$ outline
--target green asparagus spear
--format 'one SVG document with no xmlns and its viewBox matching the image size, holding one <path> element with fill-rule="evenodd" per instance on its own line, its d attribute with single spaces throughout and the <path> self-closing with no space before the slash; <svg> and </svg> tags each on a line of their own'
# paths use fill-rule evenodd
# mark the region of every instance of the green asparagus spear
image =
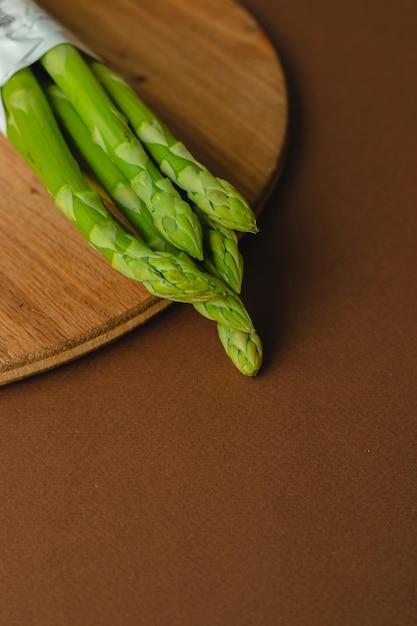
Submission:
<svg viewBox="0 0 417 626">
<path fill-rule="evenodd" d="M 120 169 L 130 182 L 135 192 L 145 203 L 153 217 L 155 225 L 162 235 L 177 247 L 187 252 L 199 260 L 203 258 L 201 228 L 199 220 L 190 207 L 181 197 L 168 178 L 164 177 L 149 158 L 143 147 L 95 77 L 79 52 L 71 44 L 60 44 L 49 51 L 41 58 L 41 62 L 46 71 L 67 96 L 83 120 L 90 132 L 94 141 L 103 149 Z"/>
<path fill-rule="evenodd" d="M 219 337 L 227 353 L 237 368 L 245 375 L 254 376 L 259 369 L 262 359 L 262 345 L 241 300 L 218 280 L 198 270 L 196 264 L 183 253 L 178 252 L 176 256 L 153 251 L 125 228 L 115 219 L 103 204 L 99 195 L 88 186 L 59 131 L 54 118 L 34 77 L 29 70 L 22 70 L 4 87 L 3 96 L 7 110 L 8 136 L 22 154 L 54 197 L 57 204 L 74 223 L 92 246 L 109 259 L 114 267 L 130 278 L 143 282 L 150 292 L 157 296 L 184 302 L 191 302 L 200 313 L 218 322 Z M 129 183 L 116 166 L 108 177 L 108 192 L 125 208 L 130 205 Z M 148 231 L 145 218 L 145 233 L 155 235 L 155 230 L 148 220 Z M 139 204 L 132 213 L 140 213 L 143 203 Z M 101 147 L 97 154 L 106 156 Z"/>
<path fill-rule="evenodd" d="M 46 99 L 31 69 L 26 68 L 17 72 L 1 90 L 6 110 L 9 138 L 22 153 L 54 199 L 56 204 L 75 225 L 92 246 L 110 260 L 114 268 L 130 278 L 142 282 L 149 291 L 156 296 L 183 302 L 196 302 L 222 295 L 227 291 L 222 282 L 198 269 L 194 262 L 188 263 L 183 259 L 166 253 L 153 251 L 125 228 L 108 210 L 97 193 L 91 189 L 83 176 L 62 135 Z"/>
<path fill-rule="evenodd" d="M 231 328 L 227 326 L 219 324 L 217 328 L 220 340 L 226 352 L 239 371 L 245 375 L 250 376 L 254 376 L 258 373 L 262 363 L 263 353 L 262 344 L 258 334 L 254 331 L 250 332 L 245 332 Z"/>
<path fill-rule="evenodd" d="M 234 231 L 225 227 L 212 219 L 201 211 L 196 205 L 192 205 L 193 209 L 199 217 L 203 233 L 204 265 L 211 273 L 218 276 L 223 279 L 230 288 L 237 293 L 240 293 L 242 284 L 244 263 L 243 258 L 239 250 L 237 237 Z"/>
<path fill-rule="evenodd" d="M 169 130 L 141 100 L 133 89 L 120 77 L 99 61 L 89 60 L 89 65 L 120 111 L 125 115 L 135 132 L 157 163 L 161 171 L 187 193 L 189 199 L 214 220 L 233 230 L 248 232 L 257 232 L 256 219 L 246 200 L 230 183 L 211 174 L 204 165 L 197 161 L 184 145 L 174 137 Z"/>
<path fill-rule="evenodd" d="M 56 84 L 49 84 L 43 87 L 53 111 L 73 148 L 94 174 L 110 198 L 152 249 L 175 253 L 177 249 L 164 239 L 155 227 L 151 214 L 144 203 L 133 191 L 129 182 L 120 170 L 100 147 L 92 141 L 89 131 L 67 97 Z M 238 241 L 235 233 L 212 220 L 197 208 L 193 207 L 202 225 L 204 249 L 204 268 L 223 279 L 236 293 L 240 292 L 243 270 L 243 260 L 238 248 Z"/>
<path fill-rule="evenodd" d="M 87 171 L 91 173 L 106 193 L 109 198 L 148 245 L 151 249 L 178 254 L 179 250 L 167 241 L 156 228 L 151 215 L 146 205 L 133 190 L 129 182 L 119 168 L 101 148 L 91 140 L 91 135 L 84 123 L 64 92 L 54 83 L 44 85 L 44 92 L 68 143 L 77 159 L 85 164 Z"/>
<path fill-rule="evenodd" d="M 91 137 L 85 125 L 64 93 L 56 85 L 52 84 L 44 88 L 50 104 L 57 119 L 65 131 L 65 135 L 85 163 L 93 172 L 111 199 L 130 222 L 133 227 L 141 233 L 146 243 L 153 249 L 165 250 L 177 256 L 181 253 L 162 238 L 153 226 L 152 218 L 143 202 L 137 196 L 135 205 L 129 194 L 130 186 L 128 182 L 102 149 L 91 141 Z M 251 331 L 253 327 L 252 322 L 240 298 L 228 289 L 228 294 L 223 297 L 216 298 L 207 303 L 194 304 L 196 310 L 205 317 L 243 331 Z M 212 228 L 214 234 L 225 229 L 215 224 Z M 216 250 L 220 265 L 222 249 Z M 226 255 L 225 263 L 231 265 Z"/>
<path fill-rule="evenodd" d="M 194 308 L 202 315 L 210 319 L 218 322 L 222 324 L 243 332 L 249 332 L 253 331 L 253 323 L 241 299 L 235 294 L 231 292 L 226 295 L 212 299 L 206 302 L 194 303 Z"/>
<path fill-rule="evenodd" d="M 161 236 L 155 226 L 151 215 L 145 204 L 134 192 L 129 182 L 119 168 L 101 148 L 92 141 L 90 133 L 69 99 L 57 85 L 52 83 L 45 86 L 44 91 L 56 117 L 70 143 L 95 176 L 110 198 L 152 249 L 175 253 L 177 249 Z M 234 232 L 213 221 L 196 207 L 193 207 L 202 225 L 204 249 L 204 267 L 213 274 L 219 276 L 236 292 L 240 292 L 243 270 L 243 260 L 238 248 L 237 236 Z"/>
</svg>

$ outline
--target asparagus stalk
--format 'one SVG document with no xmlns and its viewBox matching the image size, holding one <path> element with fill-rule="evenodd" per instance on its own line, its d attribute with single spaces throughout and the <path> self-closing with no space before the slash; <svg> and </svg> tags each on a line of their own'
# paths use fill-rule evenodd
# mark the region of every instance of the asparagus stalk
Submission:
<svg viewBox="0 0 417 626">
<path fill-rule="evenodd" d="M 91 59 L 89 65 L 117 107 L 126 117 L 136 134 L 155 160 L 161 171 L 186 192 L 190 201 L 195 203 L 204 212 L 215 221 L 233 230 L 257 233 L 256 218 L 244 197 L 228 182 L 211 174 L 188 150 L 182 142 L 178 141 L 158 118 L 141 100 L 133 89 L 120 77 L 99 61 Z"/>
<path fill-rule="evenodd" d="M 129 182 L 118 167 L 100 147 L 92 141 L 89 131 L 67 97 L 57 85 L 52 83 L 45 86 L 44 90 L 53 111 L 71 145 L 93 173 L 115 205 L 125 216 L 152 249 L 168 251 L 175 254 L 179 250 L 164 239 L 156 228 L 151 215 L 145 204 L 134 192 Z M 236 233 L 214 222 L 196 207 L 194 209 L 202 225 L 204 250 L 203 265 L 209 272 L 221 278 L 236 292 L 240 292 L 243 270 L 243 260 L 238 248 Z"/>
<path fill-rule="evenodd" d="M 239 250 L 237 237 L 234 231 L 220 224 L 201 211 L 197 206 L 192 205 L 201 222 L 203 234 L 204 264 L 207 270 L 223 279 L 226 284 L 236 293 L 240 293 L 242 284 L 244 264 L 242 255 Z"/>
<path fill-rule="evenodd" d="M 234 329 L 224 325 L 218 324 L 218 334 L 221 342 L 226 352 L 234 364 L 241 373 L 247 376 L 256 376 L 262 364 L 263 353 L 262 344 L 259 336 L 256 331 L 246 332 Z"/>
<path fill-rule="evenodd" d="M 177 256 L 184 254 L 160 237 L 153 225 L 152 218 L 143 202 L 134 194 L 128 182 L 118 168 L 101 148 L 94 143 L 85 125 L 64 93 L 53 83 L 45 88 L 46 95 L 57 120 L 76 151 L 92 171 L 111 199 L 136 230 L 141 234 L 148 245 L 153 249 L 158 248 L 169 252 Z M 241 299 L 229 290 L 224 297 L 214 298 L 208 303 L 199 303 L 194 305 L 197 311 L 207 318 L 245 332 L 251 331 L 253 327 L 252 321 Z M 218 231 L 215 224 L 212 229 L 214 234 Z M 221 250 L 217 250 L 220 265 Z M 130 197 L 129 190 L 133 193 L 134 197 Z"/>
<path fill-rule="evenodd" d="M 131 198 L 129 191 L 132 191 L 130 185 L 118 168 L 109 158 L 105 152 L 91 140 L 89 132 L 67 97 L 60 88 L 53 84 L 45 87 L 45 92 L 54 114 L 65 134 L 81 158 L 92 171 L 111 199 L 131 224 L 143 237 L 146 243 L 153 249 L 161 249 L 174 255 L 184 257 L 185 253 L 181 252 L 163 239 L 153 225 L 152 219 L 144 203 L 138 197 Z M 241 299 L 228 288 L 226 296 L 212 299 L 206 306 L 202 303 L 194 304 L 197 311 L 204 316 L 212 320 L 243 331 L 250 331 L 253 327 L 250 317 Z M 216 252 L 220 263 L 221 250 Z M 211 229 L 216 233 L 217 225 Z M 226 264 L 229 259 L 225 258 Z"/>
<path fill-rule="evenodd" d="M 83 176 L 61 133 L 44 94 L 30 68 L 24 68 L 12 76 L 2 90 L 3 99 L 6 109 L 9 138 L 23 155 L 55 200 L 56 204 L 74 224 L 91 245 L 112 262 L 113 267 L 129 278 L 142 282 L 149 291 L 156 296 L 182 302 L 196 302 L 220 296 L 227 291 L 221 281 L 199 270 L 194 262 L 189 263 L 182 258 L 166 253 L 153 251 L 138 238 L 131 234 L 106 208 L 98 193 L 92 190 Z"/>
<path fill-rule="evenodd" d="M 187 202 L 183 200 L 168 178 L 164 177 L 151 160 L 142 146 L 91 71 L 80 53 L 70 44 L 60 44 L 46 53 L 40 60 L 46 71 L 67 96 L 83 120 L 91 134 L 92 138 L 109 156 L 131 183 L 133 189 L 145 203 L 152 215 L 156 227 L 167 240 L 199 260 L 203 259 L 201 226 L 198 219 Z"/>
<path fill-rule="evenodd" d="M 148 245 L 153 249 L 178 254 L 179 250 L 167 241 L 156 228 L 151 214 L 146 205 L 133 190 L 130 183 L 118 167 L 102 149 L 101 147 L 92 141 L 90 133 L 79 115 L 64 92 L 53 82 L 44 86 L 44 91 L 56 119 L 72 151 L 79 161 L 84 162 L 87 169 L 99 183 L 109 198 Z"/>
<path fill-rule="evenodd" d="M 195 262 L 161 235 L 157 230 L 148 205 L 132 192 L 138 177 L 129 177 L 129 161 L 116 158 L 103 140 L 100 132 L 87 132 L 87 162 L 96 162 L 94 170 L 110 197 L 128 218 L 133 216 L 149 245 L 133 234 L 115 218 L 102 201 L 101 196 L 89 186 L 61 133 L 43 92 L 30 68 L 16 72 L 3 89 L 3 99 L 6 107 L 9 138 L 38 176 L 55 200 L 56 204 L 75 225 L 91 245 L 111 262 L 114 268 L 130 278 L 142 282 L 149 291 L 157 296 L 181 302 L 191 302 L 199 313 L 217 322 L 219 337 L 226 352 L 238 369 L 245 375 L 253 376 L 258 372 L 262 359 L 262 345 L 249 316 L 240 298 L 218 278 L 200 270 Z M 223 226 L 219 226 L 196 209 L 197 213 L 204 222 L 204 228 L 220 233 L 223 239 L 232 233 L 222 233 Z M 220 264 L 208 259 L 205 263 L 219 273 Z M 98 109 L 105 108 L 109 103 L 99 102 Z M 113 109 L 114 117 L 118 119 L 118 112 Z"/>
<path fill-rule="evenodd" d="M 241 299 L 234 292 L 231 292 L 218 298 L 214 298 L 206 302 L 193 303 L 194 307 L 199 313 L 207 318 L 218 322 L 233 329 L 245 332 L 251 332 L 254 330 L 252 321 Z"/>
</svg>

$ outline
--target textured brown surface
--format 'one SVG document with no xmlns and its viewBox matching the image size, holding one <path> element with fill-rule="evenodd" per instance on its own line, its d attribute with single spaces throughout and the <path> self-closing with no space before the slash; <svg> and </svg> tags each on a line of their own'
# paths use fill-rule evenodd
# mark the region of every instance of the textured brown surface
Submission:
<svg viewBox="0 0 417 626">
<path fill-rule="evenodd" d="M 278 48 L 289 79 L 292 125 L 287 164 L 280 184 L 261 219 L 262 233 L 243 242 L 246 264 L 245 297 L 266 345 L 265 367 L 257 380 L 248 380 L 237 374 L 223 355 L 212 325 L 185 306 L 175 305 L 148 324 L 98 352 L 49 373 L 3 388 L 0 393 L 1 432 L 0 623 L 9 626 L 412 626 L 417 623 L 416 453 L 417 257 L 416 113 L 417 7 L 411 0 L 354 2 L 245 0 Z"/>
</svg>

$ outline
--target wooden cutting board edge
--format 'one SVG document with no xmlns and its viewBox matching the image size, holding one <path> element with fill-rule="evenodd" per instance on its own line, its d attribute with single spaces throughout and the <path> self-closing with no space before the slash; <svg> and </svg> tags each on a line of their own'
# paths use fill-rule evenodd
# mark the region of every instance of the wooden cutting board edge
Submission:
<svg viewBox="0 0 417 626">
<path fill-rule="evenodd" d="M 42 373 L 86 355 L 113 342 L 147 322 L 164 311 L 174 303 L 149 295 L 148 299 L 142 302 L 136 307 L 132 307 L 121 316 L 108 319 L 105 323 L 96 327 L 93 331 L 73 337 L 69 340 L 57 345 L 52 349 L 26 355 L 11 366 L 7 364 L 0 373 L 0 387 Z M 288 141 L 288 91 L 285 81 L 285 77 L 280 58 L 270 41 L 266 38 L 271 50 L 276 57 L 276 70 L 281 74 L 280 78 L 283 83 L 283 90 L 281 94 L 285 107 L 285 117 L 281 135 L 279 139 L 280 143 L 277 147 L 276 161 L 259 197 L 257 197 L 253 209 L 258 217 L 271 196 L 279 181 L 285 161 Z"/>
<path fill-rule="evenodd" d="M 87 336 L 81 335 L 56 347 L 55 351 L 46 351 L 42 354 L 36 354 L 28 355 L 26 359 L 12 368 L 0 373 L 0 386 L 7 385 L 47 371 L 75 360 L 111 343 L 139 327 L 164 311 L 174 303 L 168 300 L 160 299 L 150 295 L 149 300 L 137 307 L 132 308 L 122 318 L 109 320 L 101 326 L 97 327 L 93 337 L 90 332 Z M 262 195 L 254 208 L 256 215 L 260 214 L 277 185 L 284 165 L 287 145 L 288 127 L 285 132 L 282 149 L 277 162 L 276 167 L 264 189 Z"/>
</svg>

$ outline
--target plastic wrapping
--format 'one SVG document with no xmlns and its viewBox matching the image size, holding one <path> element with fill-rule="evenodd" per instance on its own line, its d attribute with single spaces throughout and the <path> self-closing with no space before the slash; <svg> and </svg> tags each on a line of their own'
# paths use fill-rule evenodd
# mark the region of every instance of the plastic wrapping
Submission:
<svg viewBox="0 0 417 626">
<path fill-rule="evenodd" d="M 68 34 L 49 16 L 34 3 L 29 0 L 0 0 L 0 87 L 4 85 L 15 72 L 34 63 L 49 50 L 59 44 L 70 41 Z M 6 135 L 6 117 L 1 97 L 0 100 L 0 132 Z"/>
</svg>

